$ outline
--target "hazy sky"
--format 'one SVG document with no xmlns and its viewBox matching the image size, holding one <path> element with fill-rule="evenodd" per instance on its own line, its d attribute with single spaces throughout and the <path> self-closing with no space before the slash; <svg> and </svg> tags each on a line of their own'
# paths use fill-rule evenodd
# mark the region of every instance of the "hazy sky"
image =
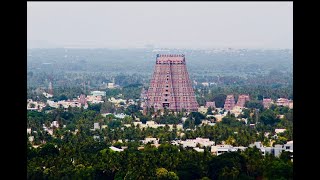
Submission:
<svg viewBox="0 0 320 180">
<path fill-rule="evenodd" d="M 39 40 L 48 42 L 56 45 L 60 47 L 114 47 L 114 48 L 140 47 L 150 44 L 163 48 L 223 48 L 227 47 L 236 48 L 288 48 L 292 49 L 293 43 L 293 2 L 28 2 L 27 19 L 27 37 L 34 47 Z"/>
</svg>

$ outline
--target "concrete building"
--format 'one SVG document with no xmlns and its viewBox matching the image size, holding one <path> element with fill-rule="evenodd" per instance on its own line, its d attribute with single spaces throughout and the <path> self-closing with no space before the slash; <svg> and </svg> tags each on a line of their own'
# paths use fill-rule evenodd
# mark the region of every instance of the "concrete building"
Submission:
<svg viewBox="0 0 320 180">
<path fill-rule="evenodd" d="M 201 106 L 198 108 L 198 112 L 203 113 L 201 114 L 205 114 L 206 113 L 208 108 L 204 107 L 205 106 Z"/>
<path fill-rule="evenodd" d="M 113 146 L 112 146 L 108 148 L 110 148 L 110 149 L 117 152 L 121 152 L 125 150 L 123 149 L 118 148 Z"/>
<path fill-rule="evenodd" d="M 115 87 L 114 83 L 108 83 L 107 88 L 111 89 L 115 88 Z"/>
<path fill-rule="evenodd" d="M 100 129 L 100 126 L 98 122 L 96 123 L 94 123 L 94 130 Z"/>
<path fill-rule="evenodd" d="M 284 151 L 293 152 L 293 141 L 291 141 L 287 142 L 287 143 L 283 145 L 279 145 L 279 144 L 274 145 L 274 147 L 266 147 L 262 146 L 261 142 L 255 142 L 254 144 L 250 144 L 249 147 L 253 147 L 256 146 L 262 153 L 264 155 L 268 153 L 272 154 L 277 157 L 279 157 L 282 152 Z"/>
<path fill-rule="evenodd" d="M 92 91 L 89 93 L 93 96 L 106 96 L 106 92 L 104 91 Z"/>
<path fill-rule="evenodd" d="M 200 152 L 204 152 L 204 149 L 198 148 L 200 147 L 197 147 L 193 148 L 195 151 Z"/>
<path fill-rule="evenodd" d="M 285 132 L 287 130 L 285 129 L 275 129 L 275 132 L 276 134 Z"/>
<path fill-rule="evenodd" d="M 51 123 L 51 127 L 54 127 L 59 128 L 59 124 L 58 121 L 54 121 Z"/>
<path fill-rule="evenodd" d="M 192 147 L 193 148 L 197 146 L 199 143 L 200 147 L 208 147 L 214 145 L 214 142 L 209 140 L 209 138 L 197 138 L 195 139 L 187 139 L 184 141 L 180 141 L 179 144 L 181 144 L 184 148 L 188 147 Z"/>
<path fill-rule="evenodd" d="M 224 153 L 228 152 L 237 151 L 230 145 L 218 145 L 214 146 L 211 146 L 211 153 L 218 156 L 219 155 L 223 154 Z"/>
<path fill-rule="evenodd" d="M 119 114 L 115 114 L 113 115 L 117 118 L 124 119 L 127 115 L 128 117 L 128 115 L 121 113 Z"/>
<path fill-rule="evenodd" d="M 277 99 L 277 103 L 276 101 L 277 106 L 285 106 L 289 107 L 289 100 L 285 98 L 281 98 Z"/>
<path fill-rule="evenodd" d="M 31 143 L 32 142 L 34 141 L 34 136 L 29 136 L 28 139 Z"/>
<path fill-rule="evenodd" d="M 209 83 L 208 82 L 204 82 L 200 84 L 204 85 L 202 86 L 208 87 L 209 85 Z"/>
<path fill-rule="evenodd" d="M 159 144 L 159 139 L 155 138 L 144 138 L 146 139 L 142 141 L 144 145 L 145 144 L 150 143 L 155 144 Z"/>
</svg>

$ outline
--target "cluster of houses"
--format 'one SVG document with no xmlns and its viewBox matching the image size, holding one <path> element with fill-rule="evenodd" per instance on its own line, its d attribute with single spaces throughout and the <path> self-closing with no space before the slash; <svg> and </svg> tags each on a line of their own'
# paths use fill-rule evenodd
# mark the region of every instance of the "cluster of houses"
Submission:
<svg viewBox="0 0 320 180">
<path fill-rule="evenodd" d="M 92 91 L 91 90 L 90 95 L 85 96 L 87 95 L 82 94 L 76 98 L 72 99 L 73 100 L 67 99 L 69 100 L 63 100 L 56 102 L 52 100 L 48 99 L 46 102 L 37 102 L 30 99 L 27 100 L 27 110 L 35 110 L 40 111 L 47 105 L 54 108 L 58 108 L 61 106 L 66 110 L 69 106 L 72 107 L 79 107 L 80 109 L 81 105 L 84 109 L 88 109 L 88 103 L 93 104 L 104 103 L 104 97 L 106 96 L 106 92 L 104 91 Z M 137 105 L 138 103 L 132 99 L 125 100 L 125 99 L 111 97 L 107 100 L 112 103 L 117 107 L 121 107 L 122 106 L 126 107 L 132 105 Z M 46 98 L 51 98 L 54 96 L 50 94 L 45 92 L 43 93 Z"/>
<path fill-rule="evenodd" d="M 166 125 L 168 126 L 170 131 L 174 129 L 175 127 L 178 130 L 183 130 L 183 124 L 159 124 L 154 121 L 146 121 L 146 123 L 145 124 L 140 121 L 135 121 L 137 122 L 133 122 L 133 125 L 136 127 L 138 127 L 142 129 L 145 128 L 154 128 L 165 127 Z M 131 127 L 131 124 L 124 124 L 125 127 Z"/>
<path fill-rule="evenodd" d="M 227 95 L 223 109 L 230 112 L 235 114 L 235 116 L 239 115 L 244 107 L 245 103 L 248 101 L 250 101 L 250 99 L 249 95 L 245 94 L 240 94 L 238 97 L 238 101 L 236 102 L 233 94 L 229 94 L 231 95 Z M 291 100 L 284 98 L 279 98 L 275 101 L 270 98 L 264 98 L 262 102 L 264 107 L 264 108 L 268 108 L 272 105 L 270 104 L 276 104 L 277 106 L 281 106 L 288 107 L 291 109 L 293 109 L 293 100 Z M 208 110 L 209 106 L 210 107 L 213 109 L 219 109 L 220 112 L 221 108 L 216 108 L 215 103 L 215 101 L 208 101 L 205 106 L 201 106 L 198 108 L 198 112 L 205 114 Z"/>
<path fill-rule="evenodd" d="M 136 105 L 139 104 L 132 99 L 124 100 L 126 99 L 117 98 L 117 99 L 113 97 L 109 98 L 108 101 L 112 103 L 117 107 L 125 106 L 126 107 L 132 105 Z"/>
<path fill-rule="evenodd" d="M 280 106 L 289 107 L 291 109 L 293 109 L 293 100 L 291 100 L 284 98 L 279 98 L 275 101 L 270 98 L 264 98 L 263 100 L 263 104 L 264 108 L 268 108 L 273 104 L 277 104 L 275 105 Z"/>
<path fill-rule="evenodd" d="M 214 142 L 209 140 L 209 138 L 196 138 L 196 139 L 176 140 L 171 141 L 171 145 L 182 146 L 183 148 L 187 148 L 192 149 L 198 152 L 204 152 L 205 148 L 210 148 L 210 150 L 211 154 L 219 156 L 220 155 L 227 152 L 234 152 L 239 151 L 237 150 L 243 151 L 249 147 L 238 146 L 240 147 L 235 147 L 231 145 L 223 144 L 215 145 L 215 143 Z M 293 141 L 288 141 L 287 143 L 282 145 L 278 144 L 274 145 L 274 147 L 267 147 L 263 146 L 261 142 L 253 142 L 255 143 L 249 145 L 251 148 L 255 147 L 259 149 L 263 155 L 270 154 L 272 154 L 278 158 L 283 151 L 293 152 Z M 153 146 L 158 147 L 160 146 L 158 138 L 152 138 L 148 137 L 143 140 L 141 140 L 142 144 L 146 144 L 150 143 Z M 109 148 L 114 151 L 120 152 L 127 148 L 128 147 L 123 147 L 119 148 L 112 146 Z M 140 150 L 144 148 L 141 146 L 137 148 Z"/>
<path fill-rule="evenodd" d="M 46 103 L 34 101 L 31 99 L 27 99 L 27 110 L 41 111 L 43 107 L 44 108 L 46 105 Z"/>
</svg>

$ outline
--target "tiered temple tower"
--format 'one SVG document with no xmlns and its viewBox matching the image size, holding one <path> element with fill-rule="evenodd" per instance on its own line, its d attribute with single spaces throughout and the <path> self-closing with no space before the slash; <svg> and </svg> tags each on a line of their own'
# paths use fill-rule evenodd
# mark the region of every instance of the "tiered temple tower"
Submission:
<svg viewBox="0 0 320 180">
<path fill-rule="evenodd" d="M 85 105 L 87 103 L 86 96 L 83 94 L 81 94 L 79 98 L 79 101 L 81 105 Z"/>
<path fill-rule="evenodd" d="M 53 88 L 51 80 L 49 83 L 48 90 L 48 94 L 54 95 L 53 94 Z"/>
<path fill-rule="evenodd" d="M 243 107 L 244 107 L 246 101 L 250 101 L 250 99 L 249 95 L 241 94 L 243 95 L 239 95 L 238 100 L 236 106 Z"/>
<path fill-rule="evenodd" d="M 197 111 L 198 107 L 191 80 L 190 81 L 186 66 L 185 55 L 169 54 L 165 54 L 161 55 L 157 54 L 156 63 L 154 73 L 151 80 L 149 90 L 148 88 L 146 106 L 150 107 L 153 106 L 155 110 L 161 110 L 165 108 L 172 110 L 176 112 L 185 109 L 189 112 L 193 111 Z"/>
<path fill-rule="evenodd" d="M 227 95 L 224 106 L 225 111 L 226 110 L 232 110 L 235 105 L 234 95 Z"/>
</svg>

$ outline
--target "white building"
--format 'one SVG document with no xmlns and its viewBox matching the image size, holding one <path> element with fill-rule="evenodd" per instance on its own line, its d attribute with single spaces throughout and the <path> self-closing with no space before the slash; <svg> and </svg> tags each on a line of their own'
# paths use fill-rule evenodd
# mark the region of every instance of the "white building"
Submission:
<svg viewBox="0 0 320 180">
<path fill-rule="evenodd" d="M 230 145 L 217 145 L 215 146 L 211 146 L 211 153 L 217 155 L 217 156 L 227 152 L 237 151 Z"/>
<path fill-rule="evenodd" d="M 198 113 L 199 112 L 203 114 L 205 114 L 207 111 L 209 109 L 204 106 L 200 106 L 198 109 Z"/>
<path fill-rule="evenodd" d="M 108 83 L 107 86 L 110 90 L 111 89 L 115 88 L 114 83 Z"/>
<path fill-rule="evenodd" d="M 209 138 L 197 138 L 195 139 L 186 139 L 185 141 L 181 141 L 179 142 L 184 148 L 187 147 L 196 147 L 198 143 L 200 146 L 201 147 L 205 147 L 214 145 L 214 142 L 209 140 Z"/>
<path fill-rule="evenodd" d="M 120 149 L 116 147 L 112 146 L 108 148 L 110 148 L 112 150 L 117 152 L 121 152 L 125 150 L 124 149 Z"/>
<path fill-rule="evenodd" d="M 92 91 L 89 93 L 93 96 L 106 96 L 106 92 L 104 91 Z"/>
<path fill-rule="evenodd" d="M 92 104 L 96 104 L 105 102 L 102 100 L 102 96 L 100 95 L 95 96 L 93 95 L 89 95 L 86 97 L 86 101 L 91 103 Z"/>
<path fill-rule="evenodd" d="M 58 121 L 54 121 L 51 123 L 51 127 L 54 127 L 59 128 L 59 124 Z"/>
<path fill-rule="evenodd" d="M 159 139 L 155 138 L 144 138 L 146 139 L 142 141 L 144 145 L 145 144 L 146 144 L 150 142 L 150 143 L 155 144 L 159 144 Z"/>
<path fill-rule="evenodd" d="M 99 123 L 94 123 L 94 130 L 100 129 L 100 127 Z"/>
<path fill-rule="evenodd" d="M 287 130 L 285 129 L 275 129 L 275 132 L 276 134 L 285 132 Z"/>
<path fill-rule="evenodd" d="M 198 148 L 200 147 L 197 147 L 193 148 L 195 151 L 200 152 L 204 152 L 204 149 Z"/>
<path fill-rule="evenodd" d="M 54 95 L 44 92 L 43 91 L 43 95 L 47 98 L 52 98 L 53 96 Z"/>
<path fill-rule="evenodd" d="M 34 136 L 29 136 L 28 140 L 31 142 L 35 141 L 34 140 Z"/>
<path fill-rule="evenodd" d="M 31 134 L 31 128 L 27 128 L 27 134 Z"/>
<path fill-rule="evenodd" d="M 117 118 L 124 119 L 127 115 L 128 117 L 128 115 L 121 113 L 119 114 L 115 114 L 113 115 Z"/>
<path fill-rule="evenodd" d="M 277 157 L 279 157 L 282 152 L 285 151 L 293 152 L 293 141 L 290 141 L 285 144 L 283 145 L 276 144 L 274 147 L 266 147 L 262 146 L 261 142 L 255 142 L 254 144 L 250 144 L 249 147 L 253 147 L 256 146 L 262 153 L 264 155 L 268 153 L 272 154 Z"/>
</svg>

